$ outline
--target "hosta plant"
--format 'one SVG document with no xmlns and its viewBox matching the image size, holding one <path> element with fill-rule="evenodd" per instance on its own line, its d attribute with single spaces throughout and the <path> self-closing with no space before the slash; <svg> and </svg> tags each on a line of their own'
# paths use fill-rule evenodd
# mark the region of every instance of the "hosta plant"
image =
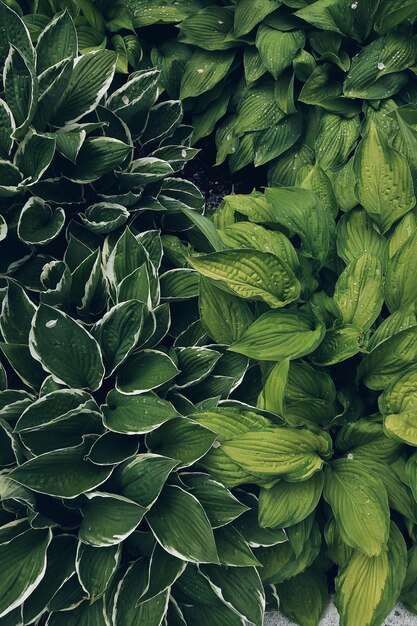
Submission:
<svg viewBox="0 0 417 626">
<path fill-rule="evenodd" d="M 279 182 L 282 169 L 322 160 L 332 171 L 341 167 L 357 141 L 359 121 L 362 111 L 370 108 L 381 118 L 416 99 L 415 77 L 417 50 L 415 23 L 417 8 L 413 1 L 381 0 L 348 1 L 344 0 L 273 0 L 181 1 L 127 0 L 133 22 L 138 27 L 161 22 L 176 23 L 178 36 L 155 46 L 152 58 L 161 70 L 164 84 L 173 97 L 180 97 L 192 114 L 195 141 L 210 134 L 216 128 L 217 164 L 227 159 L 232 173 L 253 162 L 257 167 L 269 163 L 270 179 Z M 344 140 L 335 153 L 327 156 L 326 149 L 339 135 Z"/>
<path fill-rule="evenodd" d="M 224 398 L 239 384 L 249 364 L 245 356 L 227 354 L 224 345 L 213 345 L 198 320 L 198 276 L 185 264 L 188 253 L 187 234 L 195 220 L 205 230 L 202 196 L 193 184 L 173 176 L 196 151 L 188 147 L 190 128 L 181 125 L 181 105 L 176 101 L 156 101 L 161 90 L 157 70 L 133 74 L 121 85 L 113 80 L 117 58 L 110 50 L 92 51 L 78 56 L 77 32 L 69 12 L 58 13 L 39 36 L 35 49 L 20 15 L 1 2 L 1 24 L 12 45 L 2 48 L 3 81 L 1 152 L 1 240 L 0 493 L 0 546 L 2 569 L 0 588 L 0 625 L 34 624 L 146 625 L 200 623 L 215 616 L 218 623 L 243 624 L 243 618 L 262 626 L 265 597 L 252 546 L 285 541 L 284 533 L 264 531 L 257 522 L 255 497 L 243 495 L 240 499 L 195 463 L 217 444 L 217 434 L 188 416 L 217 404 L 217 394 Z M 194 233 L 193 239 L 209 250 L 207 239 Z M 246 406 L 248 420 L 260 412 Z"/>
<path fill-rule="evenodd" d="M 271 414 L 237 419 L 224 408 L 192 416 L 196 421 L 217 433 L 221 446 L 208 452 L 199 463 L 216 479 L 232 489 L 242 488 L 258 497 L 258 522 L 262 528 L 286 530 L 287 542 L 253 551 L 263 567 L 259 571 L 270 599 L 279 596 L 282 611 L 303 626 L 317 625 L 327 597 L 327 579 L 335 574 L 335 600 L 343 626 L 380 626 L 400 598 L 413 613 L 417 611 L 416 539 L 417 507 L 417 422 L 416 403 L 417 349 L 416 284 L 413 278 L 417 236 L 414 156 L 416 148 L 415 107 L 381 117 L 370 107 L 360 128 L 361 140 L 335 196 L 332 182 L 318 163 L 288 173 L 288 185 L 246 195 L 229 195 L 212 220 L 219 242 L 212 238 L 213 252 L 190 255 L 189 264 L 201 274 L 199 308 L 203 327 L 214 341 L 226 344 L 230 352 L 250 358 L 251 366 L 234 397 Z M 327 147 L 327 156 L 333 154 L 334 144 Z"/>
<path fill-rule="evenodd" d="M 47 2 L 11 0 L 5 3 L 17 12 L 22 18 L 29 31 L 32 41 L 36 43 L 40 35 L 50 22 L 60 11 L 68 10 L 73 18 L 77 33 L 79 52 L 84 52 L 108 48 L 113 49 L 117 54 L 116 71 L 123 73 L 137 69 L 143 55 L 142 48 L 133 26 L 131 18 L 123 1 L 91 0 L 59 0 Z"/>
</svg>

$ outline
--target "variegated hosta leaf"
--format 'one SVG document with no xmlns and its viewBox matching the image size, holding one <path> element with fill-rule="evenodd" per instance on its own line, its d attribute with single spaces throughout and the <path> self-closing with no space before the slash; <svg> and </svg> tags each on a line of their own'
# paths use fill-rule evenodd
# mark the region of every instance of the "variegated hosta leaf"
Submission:
<svg viewBox="0 0 417 626">
<path fill-rule="evenodd" d="M 8 541 L 0 545 L 0 551 L 3 567 L 3 573 L 0 585 L 0 617 L 4 617 L 16 607 L 21 606 L 25 600 L 37 586 L 44 575 L 47 563 L 46 558 L 46 552 L 52 538 L 52 533 L 50 529 L 28 529 L 23 533 L 10 536 Z"/>
<path fill-rule="evenodd" d="M 157 502 L 146 516 L 148 522 L 159 543 L 163 546 L 165 550 L 174 556 L 193 562 L 206 563 L 217 563 L 218 559 L 213 532 L 206 514 L 202 506 L 194 496 L 175 485 L 167 485 L 163 491 Z"/>
<path fill-rule="evenodd" d="M 336 580 L 336 588 L 335 603 L 340 613 L 342 626 L 348 626 L 351 622 L 361 626 L 379 626 L 394 607 L 405 576 L 407 559 L 406 545 L 402 535 L 396 525 L 392 522 L 387 547 L 380 555 L 371 556 L 355 551 L 342 568 Z"/>
<path fill-rule="evenodd" d="M 29 346 L 33 357 L 40 362 L 43 368 L 54 376 L 57 381 L 79 388 L 99 389 L 104 375 L 104 368 L 100 348 L 91 334 L 69 316 L 47 305 L 41 304 L 34 316 L 29 338 Z M 67 341 L 70 336 L 72 341 Z"/>
</svg>

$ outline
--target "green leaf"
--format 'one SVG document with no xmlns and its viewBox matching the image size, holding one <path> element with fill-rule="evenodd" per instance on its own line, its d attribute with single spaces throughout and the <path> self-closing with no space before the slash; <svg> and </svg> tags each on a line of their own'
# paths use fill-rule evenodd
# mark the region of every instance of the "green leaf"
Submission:
<svg viewBox="0 0 417 626">
<path fill-rule="evenodd" d="M 113 306 L 94 327 L 93 334 L 100 346 L 107 375 L 110 376 L 128 356 L 137 344 L 144 322 L 145 305 L 135 300 L 130 300 Z"/>
<path fill-rule="evenodd" d="M 161 623 L 166 612 L 168 601 L 168 591 L 163 592 L 147 602 L 141 603 L 138 598 L 146 588 L 148 581 L 148 569 L 142 559 L 134 563 L 128 570 L 122 581 L 120 582 L 113 611 L 113 617 L 115 626 L 140 626 L 144 624 L 151 626 L 159 626 Z"/>
<path fill-rule="evenodd" d="M 288 188 L 267 188 L 265 194 L 267 200 L 270 204 L 270 211 L 273 221 L 298 234 L 302 241 L 301 251 L 306 255 L 318 259 L 322 264 L 328 256 L 332 220 L 322 204 L 310 190 L 293 187 Z"/>
<path fill-rule="evenodd" d="M 341 116 L 329 113 L 325 113 L 321 119 L 319 131 L 314 145 L 316 156 L 318 162 L 324 170 L 331 169 L 336 169 L 343 165 L 354 147 L 359 136 L 360 124 L 358 117 L 347 119 Z"/>
<path fill-rule="evenodd" d="M 66 599 L 65 605 L 69 604 L 70 606 L 75 604 L 77 606 L 72 610 L 67 610 L 62 613 L 57 611 L 52 613 L 49 620 L 50 626 L 76 626 L 79 624 L 90 624 L 99 623 L 99 620 L 103 618 L 103 601 L 100 599 L 92 603 L 81 601 L 81 595 L 80 588 L 77 588 L 72 591 L 79 593 L 77 598 L 74 602 L 74 598 Z"/>
<path fill-rule="evenodd" d="M 289 358 L 285 358 L 272 367 L 268 374 L 258 397 L 257 406 L 262 409 L 276 414 L 280 416 L 285 416 L 285 407 L 284 398 L 287 381 L 290 362 Z"/>
<path fill-rule="evenodd" d="M 370 352 L 379 344 L 388 339 L 400 331 L 405 330 L 413 326 L 416 326 L 417 322 L 416 314 L 414 308 L 414 304 L 409 304 L 391 315 L 384 320 L 381 323 L 370 338 L 367 347 Z"/>
<path fill-rule="evenodd" d="M 381 233 L 385 233 L 395 221 L 414 207 L 415 201 L 410 170 L 405 158 L 398 152 L 389 146 L 386 138 L 372 122 L 367 133 L 359 145 L 355 154 L 354 167 L 358 183 L 357 189 L 359 201 L 378 227 Z"/>
<path fill-rule="evenodd" d="M 190 299 L 195 297 L 198 295 L 199 287 L 199 277 L 197 272 L 187 268 L 176 268 L 163 273 L 160 278 L 161 292 L 161 299 L 169 301 L 181 301 Z"/>
<path fill-rule="evenodd" d="M 280 361 L 285 358 L 295 359 L 313 352 L 322 341 L 325 333 L 325 326 L 305 311 L 271 311 L 262 315 L 252 324 L 239 340 L 230 346 L 230 350 L 259 360 Z"/>
<path fill-rule="evenodd" d="M 417 362 L 417 326 L 413 325 L 403 330 L 401 329 L 390 337 L 378 344 L 369 354 L 365 356 L 358 369 L 358 378 L 362 379 L 365 385 L 371 389 L 384 389 L 390 382 L 395 377 L 401 374 L 409 367 Z"/>
<path fill-rule="evenodd" d="M 300 480 L 306 480 L 322 468 L 324 461 L 322 457 L 328 458 L 331 453 L 331 441 L 327 434 L 322 433 L 318 434 L 308 430 L 299 430 L 281 427 L 274 427 L 262 431 L 248 432 L 233 438 L 221 444 L 221 448 L 224 452 L 228 456 L 246 471 L 260 478 L 266 478 L 270 480 L 281 478 L 293 482 Z"/>
<path fill-rule="evenodd" d="M 86 133 L 85 130 L 77 128 L 69 130 L 64 129 L 60 132 L 57 132 L 55 136 L 57 150 L 65 157 L 73 163 L 76 163 L 77 157 L 80 149 L 86 137 Z"/>
<path fill-rule="evenodd" d="M 180 32 L 179 41 L 207 50 L 214 51 L 226 50 L 234 45 L 233 40 L 228 36 L 233 26 L 233 12 L 229 9 L 225 7 L 217 7 L 211 6 L 200 10 L 186 18 L 179 26 Z"/>
<path fill-rule="evenodd" d="M 303 48 L 305 41 L 305 37 L 302 31 L 296 30 L 295 31 L 281 32 L 267 26 L 261 25 L 257 31 L 256 40 L 256 46 L 260 54 L 261 58 L 263 64 L 276 80 L 285 69 L 291 65 L 298 50 Z"/>
<path fill-rule="evenodd" d="M 229 345 L 241 337 L 241 336 L 253 321 L 253 316 L 248 306 L 245 302 L 215 286 L 210 280 L 200 277 L 200 291 L 199 306 L 201 321 L 208 334 L 218 343 Z"/>
<path fill-rule="evenodd" d="M 386 490 L 381 480 L 375 476 L 369 474 L 366 468 L 358 461 L 348 458 L 344 458 L 333 462 L 326 470 L 324 490 L 324 497 L 331 507 L 340 531 L 342 538 L 348 545 L 370 557 L 375 557 L 384 552 L 388 540 L 389 530 L 389 510 Z"/>
<path fill-rule="evenodd" d="M 190 265 L 204 276 L 218 282 L 219 287 L 225 287 L 233 293 L 241 297 L 262 300 L 272 307 L 281 307 L 299 298 L 300 285 L 293 272 L 284 261 L 271 254 L 255 250 L 228 250 L 223 252 L 213 253 L 203 256 L 189 258 Z"/>
<path fill-rule="evenodd" d="M 366 345 L 366 336 L 362 328 L 352 324 L 341 324 L 327 330 L 323 340 L 312 356 L 312 361 L 319 365 L 331 365 L 345 361 L 364 349 Z"/>
<path fill-rule="evenodd" d="M 240 37 L 247 34 L 265 18 L 269 14 L 279 7 L 278 6 L 282 3 L 278 0 L 238 0 L 235 10 L 234 19 L 234 33 L 235 37 Z"/>
<path fill-rule="evenodd" d="M 15 124 L 12 112 L 6 102 L 0 99 L 0 159 L 7 159 L 11 151 L 13 144 L 13 138 L 12 136 L 15 129 Z"/>
<path fill-rule="evenodd" d="M 207 475 L 193 472 L 188 474 L 182 474 L 181 479 L 190 489 L 190 491 L 199 501 L 203 506 L 213 528 L 224 527 L 249 509 L 243 504 L 227 489 L 221 483 L 214 480 Z"/>
<path fill-rule="evenodd" d="M 73 63 L 72 59 L 66 59 L 49 68 L 39 76 L 39 97 L 38 104 L 33 121 L 37 128 L 44 130 L 59 108 L 64 96 L 72 75 Z M 60 134 L 57 130 L 56 134 Z"/>
<path fill-rule="evenodd" d="M 99 547 L 106 547 L 118 544 L 125 540 L 136 529 L 147 509 L 126 498 L 118 495 L 93 491 L 87 494 L 88 502 L 81 507 L 83 518 L 79 532 L 79 537 L 81 541 L 92 546 Z"/>
<path fill-rule="evenodd" d="M 140 120 L 140 126 L 144 126 L 147 120 L 147 116 L 150 108 L 154 103 L 158 94 L 158 86 L 159 72 L 155 69 L 143 70 L 138 72 L 118 89 L 112 92 L 108 99 L 106 104 L 110 110 L 117 114 L 124 122 L 128 124 L 132 121 Z"/>
<path fill-rule="evenodd" d="M 198 563 L 218 563 L 218 559 L 213 532 L 206 514 L 200 503 L 194 496 L 177 486 L 169 485 L 164 490 L 158 500 L 146 516 L 147 521 L 151 528 L 157 540 L 167 552 L 179 558 Z"/>
<path fill-rule="evenodd" d="M 45 574 L 40 582 L 35 589 L 26 600 L 23 607 L 23 615 L 24 621 L 28 623 L 40 617 L 47 607 L 49 602 L 58 590 L 70 577 L 75 571 L 75 559 L 77 542 L 74 536 L 66 534 L 62 534 L 54 537 L 48 547 L 46 558 L 47 560 L 47 566 Z"/>
<path fill-rule="evenodd" d="M 336 581 L 336 588 L 335 603 L 341 616 L 341 626 L 347 626 L 352 623 L 358 626 L 379 626 L 395 606 L 405 577 L 407 559 L 406 554 L 406 546 L 402 535 L 394 523 L 392 523 L 388 543 L 388 550 L 384 551 L 378 556 L 371 557 L 355 551 L 340 571 Z"/>
<path fill-rule="evenodd" d="M 405 2 L 396 0 L 387 0 L 380 5 L 376 15 L 375 29 L 379 34 L 384 34 L 395 28 L 399 24 L 413 17 L 416 13 L 416 7 L 414 3 L 409 0 Z"/>
<path fill-rule="evenodd" d="M 109 584 L 112 576 L 118 566 L 120 559 L 120 546 L 116 545 L 107 547 L 95 548 L 86 544 L 79 543 L 78 547 L 76 563 L 77 574 L 82 586 L 90 596 L 93 601 L 102 596 Z"/>
<path fill-rule="evenodd" d="M 405 241 L 401 242 L 401 246 L 387 262 L 387 266 L 385 286 L 385 298 L 387 306 L 391 312 L 395 312 L 405 306 L 416 302 L 417 296 L 415 281 L 412 280 L 412 272 L 410 272 L 411 263 L 415 255 L 417 244 L 417 230 L 415 230 Z"/>
<path fill-rule="evenodd" d="M 404 441 L 413 446 L 417 445 L 417 395 L 415 392 L 415 387 L 417 379 L 417 368 L 415 365 L 408 368 L 405 373 L 396 378 L 389 383 L 379 398 L 378 402 L 380 410 L 384 418 L 384 428 L 388 436 Z"/>
<path fill-rule="evenodd" d="M 125 462 L 116 469 L 112 478 L 117 489 L 120 490 L 122 495 L 131 500 L 144 507 L 149 507 L 156 501 L 164 485 L 169 474 L 178 463 L 172 459 L 157 455 L 147 453 L 136 455 L 134 459 Z"/>
<path fill-rule="evenodd" d="M 2 574 L 0 586 L 0 617 L 5 616 L 15 608 L 21 605 L 37 586 L 43 578 L 46 568 L 46 552 L 52 537 L 51 530 L 35 530 L 31 529 L 18 535 L 0 546 L 0 555 L 2 566 Z"/>
<path fill-rule="evenodd" d="M 237 134 L 247 132 L 265 130 L 271 126 L 276 124 L 285 117 L 285 113 L 280 109 L 276 101 L 275 96 L 274 84 L 268 81 L 264 83 L 246 91 L 239 102 L 237 109 L 237 117 L 234 129 Z"/>
<path fill-rule="evenodd" d="M 221 564 L 236 567 L 260 566 L 259 562 L 255 557 L 250 547 L 241 534 L 230 524 L 223 527 L 216 529 L 214 533 L 215 537 L 217 550 Z"/>
<path fill-rule="evenodd" d="M 147 435 L 146 440 L 147 448 L 154 453 L 164 456 L 168 456 L 178 461 L 181 467 L 189 466 L 206 454 L 216 439 L 216 433 L 213 432 L 188 418 L 179 417 L 170 420 L 151 433 Z"/>
<path fill-rule="evenodd" d="M 79 152 L 76 165 L 72 166 L 67 173 L 67 177 L 75 182 L 82 183 L 92 182 L 104 175 L 112 171 L 123 162 L 132 150 L 131 146 L 117 139 L 106 137 L 93 137 L 85 140 Z"/>
<path fill-rule="evenodd" d="M 273 159 L 278 157 L 294 145 L 301 135 L 303 123 L 300 115 L 297 113 L 287 116 L 274 125 L 272 125 L 265 130 L 256 133 L 253 139 L 254 157 L 254 162 L 256 167 L 263 165 Z"/>
<path fill-rule="evenodd" d="M 177 366 L 181 373 L 176 378 L 173 387 L 179 389 L 183 389 L 195 384 L 206 378 L 209 373 L 213 370 L 221 355 L 217 351 L 206 348 L 195 347 L 191 347 L 179 348 L 176 350 Z"/>
<path fill-rule="evenodd" d="M 312 24 L 320 29 L 329 30 L 336 32 L 359 41 L 361 41 L 367 37 L 372 29 L 374 16 L 378 6 L 378 2 L 374 0 L 365 0 L 357 5 L 354 3 L 347 3 L 342 0 L 318 0 L 310 6 L 308 6 L 296 12 L 296 16 Z"/>
<path fill-rule="evenodd" d="M 282 259 L 296 274 L 299 270 L 299 260 L 296 252 L 290 240 L 282 233 L 276 231 L 272 231 L 253 223 L 244 221 L 229 225 L 219 232 L 222 239 L 228 247 L 240 249 L 244 248 L 253 249 L 255 248 L 263 252 L 267 252 L 275 255 Z"/>
<path fill-rule="evenodd" d="M 112 203 L 103 202 L 90 205 L 84 214 L 80 214 L 80 217 L 85 226 L 94 233 L 103 234 L 107 234 L 124 225 L 129 217 L 129 213 L 125 207 L 121 205 Z"/>
<path fill-rule="evenodd" d="M 309 480 L 297 483 L 289 483 L 282 480 L 276 483 L 269 489 L 265 488 L 261 488 L 259 499 L 259 524 L 263 527 L 283 527 L 292 526 L 298 523 L 310 515 L 315 509 L 321 497 L 324 481 L 324 477 L 323 473 L 316 473 Z"/>
<path fill-rule="evenodd" d="M 19 483 L 39 493 L 66 498 L 73 498 L 97 487 L 107 480 L 112 471 L 112 467 L 101 467 L 83 459 L 90 449 L 92 442 L 84 437 L 84 442 L 78 446 L 46 453 L 33 458 L 14 469 L 10 476 Z"/>
<path fill-rule="evenodd" d="M 4 71 L 4 96 L 13 116 L 16 126 L 12 136 L 16 139 L 22 139 L 26 133 L 32 120 L 36 110 L 38 91 L 38 82 L 30 59 L 21 53 L 18 49 L 11 45 L 9 53 L 5 62 Z"/>
<path fill-rule="evenodd" d="M 19 284 L 11 280 L 8 281 L 6 294 L 2 302 L 2 306 L 0 318 L 0 328 L 4 339 L 7 343 L 16 344 L 27 344 L 31 327 L 33 317 L 36 311 L 36 307 Z"/>
<path fill-rule="evenodd" d="M 37 44 L 36 50 L 37 56 L 36 63 L 36 67 L 38 75 L 63 60 L 76 57 L 78 48 L 77 35 L 74 23 L 68 11 L 58 14 L 51 20 L 46 28 L 42 31 Z"/>
<path fill-rule="evenodd" d="M 100 50 L 87 53 L 76 59 L 70 82 L 65 92 L 65 95 L 54 118 L 54 123 L 60 126 L 66 124 L 75 122 L 83 116 L 95 109 L 98 104 L 110 85 L 114 75 L 116 60 L 113 52 L 108 50 Z"/>
<path fill-rule="evenodd" d="M 384 301 L 383 294 L 383 283 L 382 266 L 377 257 L 369 253 L 366 253 L 356 260 L 349 264 L 339 277 L 335 286 L 334 301 L 341 315 L 342 323 L 353 324 L 366 330 L 370 328 L 379 315 Z"/>
<path fill-rule="evenodd" d="M 371 219 L 365 211 L 358 209 L 349 212 L 340 219 L 337 226 L 337 254 L 348 264 L 355 261 L 365 253 L 369 253 L 373 255 L 383 262 L 385 257 L 386 240 L 376 230 Z"/>
<path fill-rule="evenodd" d="M 28 245 L 38 246 L 47 244 L 59 235 L 65 223 L 65 211 L 60 207 L 53 210 L 49 204 L 38 198 L 32 196 L 24 206 L 20 214 L 17 232 L 20 239 Z"/>
<path fill-rule="evenodd" d="M 34 131 L 29 131 L 25 138 L 20 144 L 16 152 L 14 159 L 15 164 L 24 176 L 26 181 L 33 183 L 38 181 L 49 166 L 53 158 L 55 150 L 55 138 L 50 134 L 38 134 Z"/>
<path fill-rule="evenodd" d="M 346 77 L 343 90 L 346 97 L 373 99 L 386 98 L 396 93 L 407 83 L 407 76 L 402 72 L 414 63 L 417 47 L 417 43 L 411 35 L 411 31 L 398 29 L 384 37 L 380 37 L 361 50 L 357 57 L 353 59 L 350 70 Z M 398 55 L 393 54 L 398 51 Z"/>
<path fill-rule="evenodd" d="M 211 220 L 207 217 L 202 215 L 196 211 L 192 210 L 188 207 L 180 204 L 178 208 L 197 228 L 205 237 L 208 241 L 213 249 L 217 251 L 224 249 L 224 246 L 220 238 L 216 228 Z"/>
<path fill-rule="evenodd" d="M 317 525 L 313 525 L 310 529 L 309 534 L 305 541 L 300 553 L 296 556 L 289 542 L 281 543 L 268 548 L 261 548 L 255 552 L 263 567 L 259 570 L 261 578 L 264 584 L 278 584 L 295 576 L 301 573 L 312 564 L 319 554 L 321 541 L 321 536 Z"/>
<path fill-rule="evenodd" d="M 32 358 L 28 346 L 26 345 L 10 343 L 0 343 L 0 348 L 6 357 L 13 369 L 24 383 L 36 389 L 40 387 L 45 377 L 45 373 L 40 364 Z"/>
<path fill-rule="evenodd" d="M 131 396 L 123 394 L 114 389 L 110 391 L 106 398 L 106 404 L 101 407 L 104 415 L 104 423 L 107 428 L 113 432 L 131 434 L 143 434 L 151 431 L 157 428 L 167 421 L 177 416 L 177 412 L 171 403 L 158 397 L 156 394 L 151 393 Z"/>
<path fill-rule="evenodd" d="M 165 591 L 179 578 L 186 568 L 186 562 L 171 555 L 167 552 L 156 542 L 151 557 L 149 569 L 149 584 L 144 594 L 140 597 L 139 602 L 144 603 Z"/>
<path fill-rule="evenodd" d="M 23 20 L 20 18 L 18 13 L 9 6 L 7 2 L 0 2 L 0 21 L 1 25 L 0 48 L 0 67 L 2 71 L 10 48 L 10 44 L 13 44 L 28 61 L 33 65 L 34 57 L 34 51 L 29 32 Z"/>
<path fill-rule="evenodd" d="M 313 567 L 281 583 L 277 587 L 280 600 L 280 610 L 289 620 L 294 621 L 302 626 L 317 626 L 326 606 L 328 595 L 327 581 L 323 572 Z"/>
<path fill-rule="evenodd" d="M 213 590 L 223 602 L 245 620 L 248 620 L 256 626 L 262 626 L 265 612 L 265 595 L 259 575 L 256 569 L 252 567 L 244 568 L 231 568 L 227 570 L 223 567 L 215 565 L 206 565 L 201 567 L 201 572 L 208 580 Z"/>
<path fill-rule="evenodd" d="M 235 51 L 212 52 L 196 49 L 190 59 L 187 63 L 181 81 L 181 90 L 180 94 L 181 100 L 191 97 L 196 97 L 215 87 L 227 74 L 233 62 L 235 54 Z"/>
<path fill-rule="evenodd" d="M 51 373 L 58 382 L 63 382 L 76 388 L 89 388 L 94 391 L 100 387 L 104 376 L 104 367 L 99 346 L 88 331 L 66 314 L 45 304 L 40 305 L 32 321 L 32 326 L 29 338 L 29 345 L 32 356 L 39 362 L 46 371 Z M 71 343 L 67 338 L 71 336 Z"/>
<path fill-rule="evenodd" d="M 123 364 L 118 371 L 116 384 L 116 388 L 120 393 L 128 395 L 133 395 L 150 391 L 164 384 L 169 381 L 177 375 L 179 371 L 172 359 L 163 352 L 148 349 L 132 354 Z"/>
</svg>

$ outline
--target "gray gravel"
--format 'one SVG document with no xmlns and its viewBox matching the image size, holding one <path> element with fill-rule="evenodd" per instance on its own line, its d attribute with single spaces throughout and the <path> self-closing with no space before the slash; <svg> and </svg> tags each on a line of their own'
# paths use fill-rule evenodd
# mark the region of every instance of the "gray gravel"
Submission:
<svg viewBox="0 0 417 626">
<path fill-rule="evenodd" d="M 412 615 L 405 609 L 399 606 L 398 606 L 384 622 L 384 626 L 417 626 L 417 616 Z M 327 609 L 320 622 L 320 626 L 339 626 L 339 616 L 337 611 L 333 604 L 329 604 Z M 296 626 L 278 613 L 270 613 L 266 615 L 265 626 Z"/>
</svg>

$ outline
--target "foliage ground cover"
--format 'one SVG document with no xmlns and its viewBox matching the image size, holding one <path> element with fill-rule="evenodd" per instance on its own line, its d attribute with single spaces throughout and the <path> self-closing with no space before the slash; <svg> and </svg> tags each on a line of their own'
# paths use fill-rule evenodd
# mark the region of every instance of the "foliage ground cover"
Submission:
<svg viewBox="0 0 417 626">
<path fill-rule="evenodd" d="M 3 78 L 0 105 L 0 564 L 0 626 L 243 626 L 247 621 L 262 626 L 265 610 L 278 608 L 302 626 L 316 626 L 332 591 L 343 626 L 380 626 L 399 599 L 417 614 L 417 284 L 415 280 L 417 143 L 415 2 L 318 0 L 209 2 L 194 0 L 127 2 L 16 2 L 0 2 L 0 63 Z M 196 155 L 199 138 L 216 134 L 219 163 L 228 157 L 231 170 L 268 164 L 270 186 L 249 194 L 229 194 L 215 211 L 205 212 L 203 195 L 180 171 Z M 162 42 L 158 27 L 174 36 Z"/>
</svg>

